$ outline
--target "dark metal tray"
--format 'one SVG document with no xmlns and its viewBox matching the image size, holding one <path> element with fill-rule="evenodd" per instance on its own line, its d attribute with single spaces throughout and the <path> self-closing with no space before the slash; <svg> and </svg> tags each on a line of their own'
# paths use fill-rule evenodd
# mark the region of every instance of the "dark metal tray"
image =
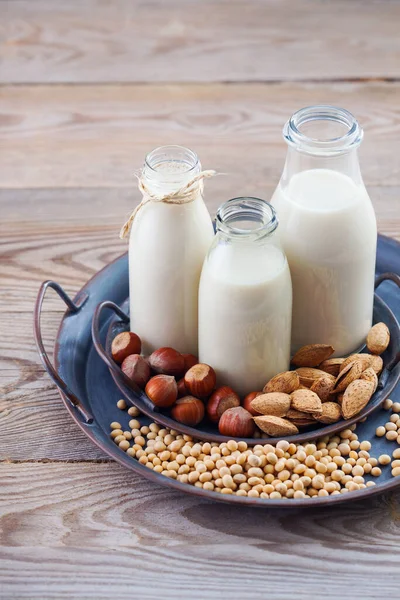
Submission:
<svg viewBox="0 0 400 600">
<path fill-rule="evenodd" d="M 99 355 L 108 367 L 113 378 L 121 393 L 129 405 L 135 406 L 142 412 L 165 427 L 173 429 L 185 434 L 215 442 L 225 442 L 232 438 L 220 434 L 217 425 L 205 419 L 195 428 L 181 424 L 172 418 L 169 409 L 159 412 L 144 392 L 127 378 L 118 364 L 113 361 L 111 354 L 111 344 L 114 337 L 120 332 L 129 330 L 129 297 L 120 307 L 109 301 L 102 302 L 96 308 L 92 323 L 92 336 L 95 347 Z M 378 387 L 369 403 L 358 415 L 348 420 L 342 420 L 330 425 L 316 424 L 301 431 L 298 434 L 284 437 L 287 441 L 297 443 L 314 440 L 326 435 L 332 435 L 358 422 L 378 408 L 391 393 L 400 379 L 400 330 L 398 322 L 393 313 L 384 301 L 375 292 L 373 322 L 385 322 L 391 333 L 390 345 L 382 356 L 384 364 L 383 370 L 379 377 Z M 104 310 L 112 311 L 104 346 L 100 328 L 100 320 Z M 400 277 L 392 273 L 384 273 L 376 278 L 375 289 L 386 281 L 393 281 L 400 289 Z M 259 443 L 259 438 L 246 438 L 247 445 L 255 445 Z M 268 443 L 275 444 L 280 438 L 268 438 Z"/>
<path fill-rule="evenodd" d="M 275 507 L 316 506 L 357 500 L 395 487 L 400 483 L 400 479 L 391 477 L 390 466 L 382 468 L 382 476 L 376 480 L 376 486 L 348 494 L 334 496 L 300 499 L 262 499 L 219 494 L 176 481 L 150 470 L 117 447 L 109 436 L 109 424 L 117 418 L 127 430 L 129 418 L 127 414 L 118 410 L 115 405 L 120 396 L 120 392 L 111 377 L 107 367 L 97 354 L 92 342 L 91 327 L 93 313 L 99 303 L 110 300 L 120 307 L 128 296 L 128 260 L 125 254 L 98 273 L 84 286 L 72 301 L 56 282 L 45 282 L 40 288 L 35 309 L 35 338 L 43 364 L 60 391 L 63 402 L 72 417 L 90 439 L 117 462 L 157 483 L 213 500 L 264 507 Z M 43 299 L 49 287 L 53 288 L 68 306 L 57 335 L 55 349 L 55 368 L 51 364 L 43 346 L 40 325 L 40 316 Z M 387 420 L 387 413 L 379 409 L 370 415 L 366 421 L 356 428 L 360 439 L 369 439 L 373 444 L 372 453 L 377 456 L 382 453 L 391 453 L 397 444 L 374 436 L 376 427 Z M 400 274 L 400 244 L 387 238 L 380 237 L 378 242 L 377 275 L 390 270 Z M 379 296 L 393 311 L 396 316 L 400 317 L 400 299 L 397 288 L 391 281 L 386 281 L 379 287 Z M 109 328 L 111 315 L 101 314 L 99 324 L 100 334 L 104 339 Z M 400 401 L 400 386 L 397 386 L 391 397 Z"/>
</svg>

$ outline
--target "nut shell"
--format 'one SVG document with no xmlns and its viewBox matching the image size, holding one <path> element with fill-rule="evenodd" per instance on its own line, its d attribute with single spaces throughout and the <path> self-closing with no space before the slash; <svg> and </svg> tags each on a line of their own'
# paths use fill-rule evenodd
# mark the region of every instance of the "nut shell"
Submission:
<svg viewBox="0 0 400 600">
<path fill-rule="evenodd" d="M 330 377 L 321 377 L 312 384 L 310 390 L 316 393 L 322 402 L 327 402 L 331 397 L 331 393 L 334 386 L 334 380 Z"/>
<path fill-rule="evenodd" d="M 299 376 L 300 380 L 300 384 L 309 387 L 318 379 L 322 377 L 326 377 L 327 373 L 319 369 L 308 367 L 300 367 L 295 370 Z M 333 376 L 332 378 L 334 381 L 335 379 Z"/>
<path fill-rule="evenodd" d="M 159 374 L 171 375 L 177 377 L 179 377 L 183 375 L 185 369 L 184 358 L 181 354 L 172 348 L 168 347 L 163 347 L 156 350 L 150 355 L 148 359 L 151 369 L 155 372 Z"/>
<path fill-rule="evenodd" d="M 183 378 L 177 382 L 178 392 L 178 398 L 183 397 L 188 395 L 188 392 L 185 385 L 184 380 Z"/>
<path fill-rule="evenodd" d="M 342 365 L 345 359 L 343 358 L 331 358 L 322 362 L 318 367 L 319 369 L 324 371 L 333 376 L 336 378 L 339 373 L 341 365 Z"/>
<path fill-rule="evenodd" d="M 374 325 L 370 330 L 367 336 L 366 344 L 368 349 L 371 353 L 375 355 L 379 355 L 383 353 L 387 348 L 390 342 L 390 332 L 386 324 L 381 322 Z"/>
<path fill-rule="evenodd" d="M 219 421 L 219 432 L 223 435 L 231 437 L 252 437 L 255 430 L 255 426 L 252 415 L 242 407 L 238 407 L 230 408 L 224 412 Z"/>
<path fill-rule="evenodd" d="M 332 346 L 324 344 L 312 344 L 304 346 L 298 350 L 292 358 L 291 363 L 296 366 L 301 367 L 315 367 L 325 360 L 326 360 L 334 353 L 334 349 Z"/>
<path fill-rule="evenodd" d="M 151 371 L 149 366 L 147 360 L 138 354 L 133 354 L 126 357 L 121 365 L 121 369 L 128 378 L 139 387 L 142 389 L 144 388 L 149 380 L 151 375 Z"/>
<path fill-rule="evenodd" d="M 291 395 L 291 408 L 292 408 L 301 412 L 308 413 L 313 415 L 317 414 L 321 414 L 322 410 L 322 404 L 320 399 L 316 393 L 310 390 L 304 390 L 302 389 L 294 391 Z"/>
<path fill-rule="evenodd" d="M 217 423 L 225 411 L 231 408 L 240 406 L 240 397 L 228 386 L 222 386 L 213 392 L 207 403 L 207 413 L 208 417 L 212 422 Z"/>
<path fill-rule="evenodd" d="M 370 358 L 370 365 L 377 374 L 378 375 L 380 374 L 383 368 L 383 361 L 381 357 L 376 355 L 371 355 Z"/>
<path fill-rule="evenodd" d="M 286 371 L 276 375 L 264 386 L 263 391 L 265 393 L 276 392 L 280 392 L 284 393 L 289 394 L 298 388 L 300 384 L 300 379 L 298 373 L 295 371 Z"/>
<path fill-rule="evenodd" d="M 258 416 L 253 418 L 256 424 L 262 431 L 266 433 L 272 437 L 277 437 L 297 434 L 299 431 L 296 425 L 286 419 L 280 417 L 274 416 Z"/>
<path fill-rule="evenodd" d="M 287 413 L 286 418 L 297 426 L 300 427 L 309 426 L 307 425 L 315 424 L 314 416 L 308 413 L 302 412 L 291 408 Z"/>
<path fill-rule="evenodd" d="M 154 405 L 164 408 L 172 406 L 175 402 L 177 398 L 178 390 L 177 384 L 175 378 L 172 376 L 160 374 L 153 377 L 149 380 L 145 388 L 145 392 Z"/>
<path fill-rule="evenodd" d="M 266 393 L 259 396 L 254 399 L 251 404 L 252 409 L 263 415 L 273 415 L 281 417 L 285 416 L 290 408 L 291 402 L 291 398 L 289 394 L 278 392 L 269 392 L 271 393 Z"/>
<path fill-rule="evenodd" d="M 378 378 L 376 373 L 372 367 L 368 367 L 360 376 L 360 379 L 363 380 L 372 381 L 374 384 L 374 392 L 376 391 L 378 384 Z"/>
<path fill-rule="evenodd" d="M 341 371 L 336 379 L 335 384 L 332 390 L 332 393 L 344 392 L 350 383 L 355 380 L 359 378 L 364 369 L 364 363 L 362 359 L 358 359 L 348 364 L 348 365 Z"/>
<path fill-rule="evenodd" d="M 339 371 L 339 373 L 343 371 L 349 364 L 357 360 L 363 361 L 362 362 L 363 370 L 367 369 L 371 364 L 372 359 L 371 355 L 364 353 L 359 353 L 357 354 L 353 354 L 349 356 L 345 359 L 344 360 L 340 366 Z"/>
<path fill-rule="evenodd" d="M 198 357 L 192 354 L 184 353 L 182 355 L 184 359 L 184 371 L 185 373 L 193 366 L 199 363 Z"/>
<path fill-rule="evenodd" d="M 314 418 L 319 422 L 326 424 L 332 424 L 338 422 L 342 418 L 342 414 L 340 406 L 335 402 L 326 402 L 322 404 L 322 412 L 318 415 L 314 415 Z"/>
<path fill-rule="evenodd" d="M 204 398 L 209 396 L 214 390 L 216 383 L 216 375 L 214 369 L 208 365 L 203 363 L 198 363 L 189 369 L 184 376 L 185 385 L 190 394 L 199 398 Z"/>
<path fill-rule="evenodd" d="M 130 355 L 137 354 L 141 354 L 141 339 L 135 333 L 126 331 L 128 332 L 122 332 L 115 337 L 112 342 L 111 347 L 111 352 L 113 360 L 119 364 L 120 364 Z"/>
<path fill-rule="evenodd" d="M 202 421 L 205 412 L 204 405 L 200 400 L 191 396 L 184 396 L 183 398 L 178 398 L 171 410 L 171 416 L 177 421 L 186 425 L 194 427 Z"/>
<path fill-rule="evenodd" d="M 350 383 L 344 393 L 341 408 L 344 419 L 349 419 L 356 415 L 367 405 L 373 394 L 374 387 L 374 383 L 370 381 L 358 379 Z"/>
</svg>

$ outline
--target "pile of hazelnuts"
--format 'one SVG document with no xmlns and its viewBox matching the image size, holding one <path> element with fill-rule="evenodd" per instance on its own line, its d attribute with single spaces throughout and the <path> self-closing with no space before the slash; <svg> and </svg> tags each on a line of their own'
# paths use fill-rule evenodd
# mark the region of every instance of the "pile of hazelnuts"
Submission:
<svg viewBox="0 0 400 600">
<path fill-rule="evenodd" d="M 113 339 L 111 349 L 112 356 L 115 362 L 119 364 L 126 377 L 144 391 L 154 405 L 162 409 L 170 409 L 172 418 L 180 423 L 193 427 L 199 424 L 206 415 L 211 422 L 218 425 L 219 433 L 231 437 L 253 437 L 256 427 L 252 417 L 256 414 L 249 405 L 259 392 L 253 392 L 247 395 L 241 407 L 241 399 L 229 386 L 223 386 L 216 389 L 216 373 L 211 366 L 198 362 L 198 358 L 191 354 L 183 354 L 170 347 L 159 348 L 147 357 L 141 355 L 142 344 L 139 336 L 133 332 L 122 332 Z"/>
</svg>

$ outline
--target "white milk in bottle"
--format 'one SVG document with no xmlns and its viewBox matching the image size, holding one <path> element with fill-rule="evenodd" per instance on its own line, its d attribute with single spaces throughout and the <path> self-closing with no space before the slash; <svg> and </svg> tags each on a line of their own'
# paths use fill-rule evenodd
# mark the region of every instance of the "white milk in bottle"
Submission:
<svg viewBox="0 0 400 600">
<path fill-rule="evenodd" d="M 362 131 L 353 116 L 345 110 L 327 106 L 316 106 L 299 110 L 285 126 L 284 136 L 289 146 L 284 172 L 272 200 L 280 221 L 279 231 L 290 268 L 293 286 L 292 350 L 296 351 L 301 346 L 314 343 L 326 343 L 334 346 L 337 357 L 356 351 L 364 342 L 372 321 L 377 230 L 374 211 L 360 173 L 357 150 L 362 138 Z"/>
<path fill-rule="evenodd" d="M 198 354 L 198 287 L 203 262 L 214 236 L 211 218 L 202 197 L 203 177 L 213 175 L 210 171 L 201 172 L 200 162 L 194 152 L 180 146 L 165 146 L 152 151 L 146 158 L 139 184 L 143 194 L 144 202 L 130 219 L 129 267 L 131 330 L 136 332 L 142 339 L 144 352 L 148 353 L 160 347 L 169 346 L 183 353 Z"/>
<path fill-rule="evenodd" d="M 217 233 L 203 266 L 200 284 L 199 301 L 199 351 L 200 361 L 212 365 L 216 372 L 219 383 L 231 386 L 238 394 L 244 395 L 252 391 L 260 391 L 270 378 L 279 372 L 287 370 L 289 366 L 291 327 L 292 289 L 288 264 L 275 233 L 278 224 L 273 207 L 265 201 L 254 198 L 236 198 L 225 203 L 218 210 L 216 219 Z"/>
</svg>

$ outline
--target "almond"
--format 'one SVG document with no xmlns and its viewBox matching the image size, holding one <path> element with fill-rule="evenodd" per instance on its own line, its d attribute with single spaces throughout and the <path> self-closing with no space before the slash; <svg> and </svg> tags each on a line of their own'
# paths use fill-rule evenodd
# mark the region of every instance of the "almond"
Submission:
<svg viewBox="0 0 400 600">
<path fill-rule="evenodd" d="M 367 405 L 373 394 L 374 383 L 370 381 L 357 379 L 355 380 L 349 385 L 344 393 L 342 404 L 342 412 L 344 419 L 349 419 L 357 414 Z"/>
<path fill-rule="evenodd" d="M 347 357 L 340 366 L 339 371 L 340 372 L 344 370 L 348 365 L 356 360 L 360 360 L 363 361 L 363 370 L 367 369 L 371 364 L 371 359 L 372 359 L 371 355 L 363 353 L 359 354 L 353 354 Z"/>
<path fill-rule="evenodd" d="M 300 380 L 300 384 L 307 386 L 305 387 L 310 387 L 316 380 L 322 377 L 327 377 L 327 372 L 315 368 L 305 367 L 301 367 L 296 369 L 296 371 L 299 376 Z M 332 378 L 334 381 L 335 379 L 333 376 Z"/>
<path fill-rule="evenodd" d="M 287 420 L 283 418 L 275 416 L 260 416 L 258 417 L 253 417 L 256 424 L 262 431 L 266 433 L 272 437 L 276 437 L 294 435 L 300 432 L 294 424 Z"/>
<path fill-rule="evenodd" d="M 315 392 L 323 403 L 328 401 L 330 398 L 331 392 L 334 386 L 335 382 L 331 377 L 321 377 L 313 383 L 310 389 L 311 391 Z"/>
<path fill-rule="evenodd" d="M 353 381 L 359 378 L 364 369 L 363 360 L 356 360 L 347 365 L 347 367 L 340 372 L 336 380 L 332 393 L 344 392 L 348 385 Z"/>
<path fill-rule="evenodd" d="M 361 376 L 360 374 L 360 379 L 363 380 L 372 381 L 374 384 L 374 392 L 376 391 L 378 384 L 378 379 L 377 375 L 372 367 L 369 367 L 369 368 L 362 372 Z"/>
<path fill-rule="evenodd" d="M 292 358 L 291 362 L 296 366 L 301 367 L 314 367 L 318 365 L 322 362 L 327 359 L 333 354 L 334 350 L 332 346 L 324 344 L 313 344 L 304 346 L 298 350 Z"/>
<path fill-rule="evenodd" d="M 299 375 L 294 371 L 288 371 L 277 374 L 264 386 L 263 390 L 265 393 L 276 392 L 281 392 L 289 394 L 299 387 L 300 383 Z"/>
<path fill-rule="evenodd" d="M 370 355 L 370 365 L 377 374 L 378 375 L 380 374 L 383 368 L 383 361 L 381 357 L 376 355 Z"/>
<path fill-rule="evenodd" d="M 335 402 L 326 402 L 322 404 L 322 413 L 319 415 L 315 415 L 315 419 L 320 422 L 326 424 L 330 424 L 335 423 L 342 418 L 342 414 L 340 406 Z"/>
<path fill-rule="evenodd" d="M 381 322 L 374 325 L 370 330 L 367 336 L 366 344 L 368 349 L 371 353 L 375 355 L 379 355 L 383 353 L 387 348 L 389 344 L 390 340 L 390 333 L 388 328 L 386 324 Z"/>
<path fill-rule="evenodd" d="M 316 393 L 310 390 L 295 390 L 291 395 L 291 408 L 295 409 L 302 412 L 313 414 L 320 414 L 322 410 L 322 404 L 320 399 Z"/>
<path fill-rule="evenodd" d="M 272 415 L 282 417 L 286 415 L 290 407 L 291 401 L 290 395 L 280 392 L 272 392 L 270 393 L 266 393 L 256 397 L 251 403 L 251 408 L 263 415 Z"/>
<path fill-rule="evenodd" d="M 336 401 L 339 406 L 342 406 L 343 399 L 344 393 L 340 393 L 336 395 Z"/>
<path fill-rule="evenodd" d="M 342 358 L 331 358 L 322 362 L 318 367 L 320 369 L 335 377 L 339 374 L 340 367 L 344 361 L 346 359 Z"/>
<path fill-rule="evenodd" d="M 287 413 L 286 418 L 292 422 L 297 426 L 303 427 L 308 425 L 315 424 L 315 420 L 312 415 L 308 413 L 302 412 L 291 408 Z"/>
</svg>

